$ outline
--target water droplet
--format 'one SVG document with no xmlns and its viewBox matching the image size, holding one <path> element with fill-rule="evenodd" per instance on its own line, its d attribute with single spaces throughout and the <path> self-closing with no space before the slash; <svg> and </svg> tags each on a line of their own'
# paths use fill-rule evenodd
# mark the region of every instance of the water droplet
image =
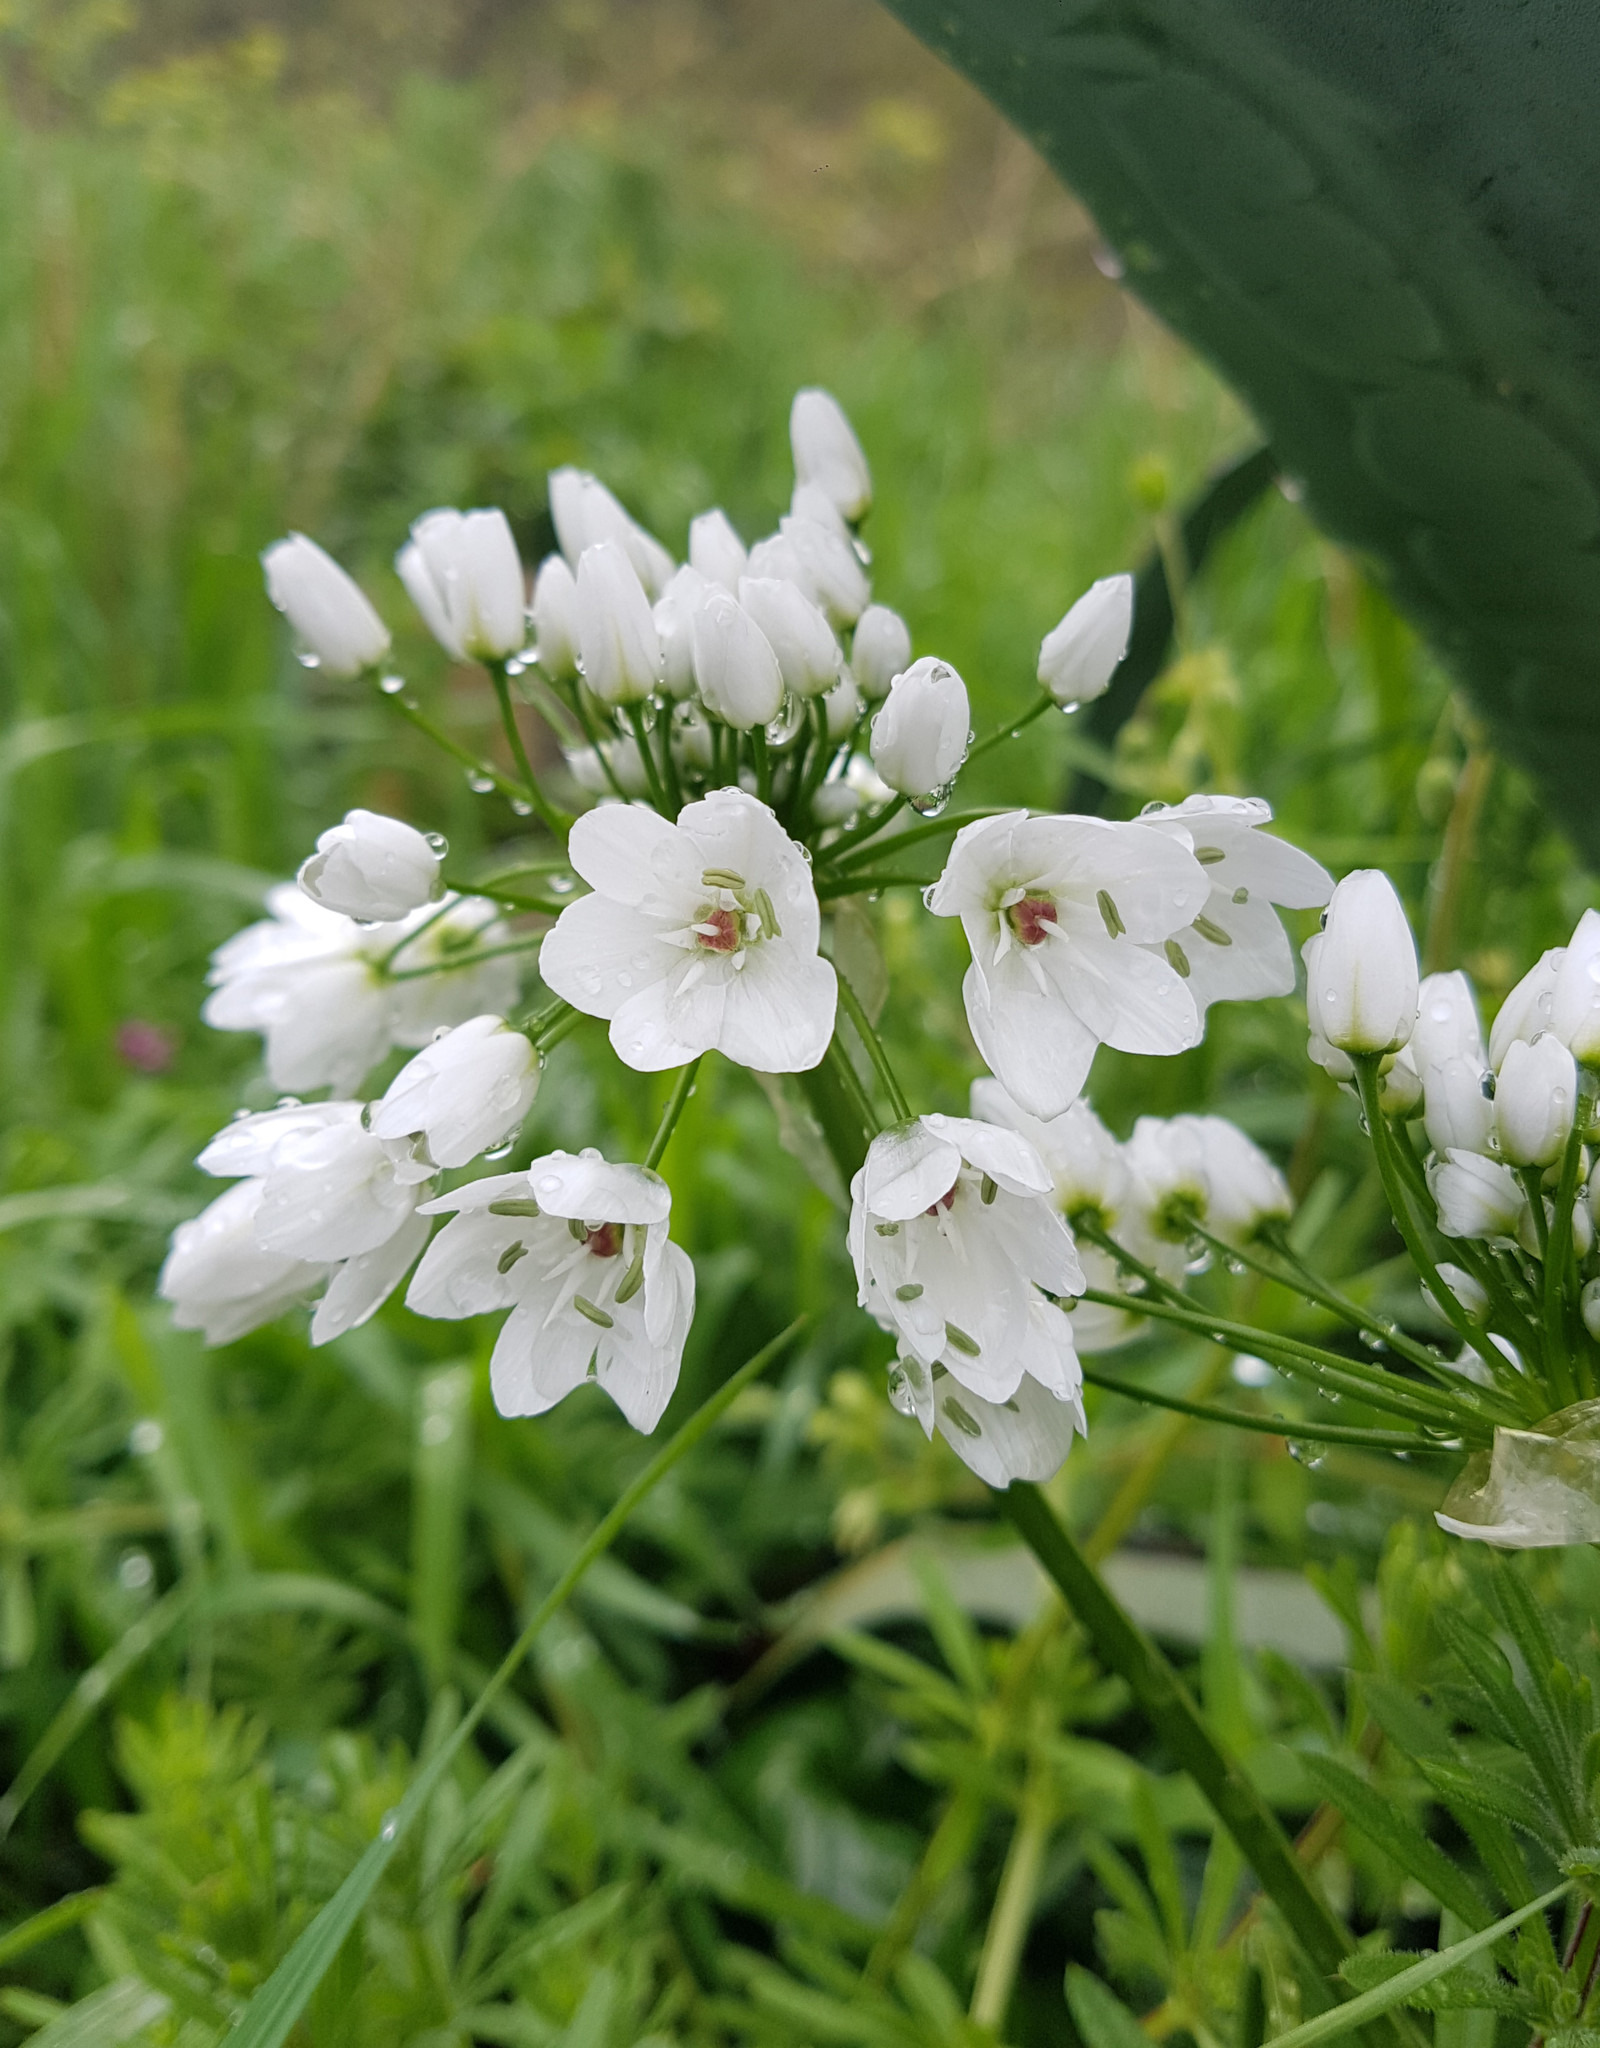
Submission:
<svg viewBox="0 0 1600 2048">
<path fill-rule="evenodd" d="M 398 1833 L 398 1815 L 392 1810 L 383 1817 L 380 1829 L 380 1839 L 385 1842 L 393 1841 Z"/>
<path fill-rule="evenodd" d="M 1232 1277 L 1242 1277 L 1248 1269 L 1243 1261 L 1230 1255 L 1225 1262 L 1227 1270 Z"/>
<path fill-rule="evenodd" d="M 475 794 L 486 794 L 492 792 L 495 787 L 494 778 L 477 770 L 468 770 L 466 776 L 467 785 Z"/>
<path fill-rule="evenodd" d="M 1370 1351 L 1376 1353 L 1383 1351 L 1386 1347 L 1384 1337 L 1378 1332 L 1363 1330 L 1360 1334 L 1360 1341 L 1363 1346 Z"/>
<path fill-rule="evenodd" d="M 922 815 L 931 818 L 939 816 L 949 803 L 954 785 L 952 781 L 924 795 L 910 797 L 909 801 L 912 808 Z"/>
<path fill-rule="evenodd" d="M 448 855 L 449 847 L 448 841 L 444 834 L 431 832 L 424 835 L 426 842 L 434 854 L 441 860 Z"/>
<path fill-rule="evenodd" d="M 514 814 L 519 817 L 527 817 L 533 814 L 533 806 L 526 800 L 519 798 L 514 798 L 511 804 L 511 808 Z"/>
<path fill-rule="evenodd" d="M 315 670 L 321 667 L 321 657 L 309 649 L 303 649 L 298 652 L 297 658 L 301 666 L 309 670 Z"/>
<path fill-rule="evenodd" d="M 134 1424 L 129 1437 L 129 1448 L 137 1456 L 150 1456 L 159 1451 L 164 1441 L 164 1431 L 161 1423 L 153 1418 L 145 1418 Z"/>
<path fill-rule="evenodd" d="M 275 1108 L 280 1111 L 297 1109 L 302 1106 L 301 1098 L 291 1095 L 283 1095 L 276 1101 Z"/>
<path fill-rule="evenodd" d="M 625 970 L 615 975 L 618 986 L 627 989 L 632 989 L 634 976 Z"/>
<path fill-rule="evenodd" d="M 483 1156 L 487 1161 L 495 1162 L 508 1157 L 514 1149 L 515 1139 L 514 1135 L 495 1147 L 486 1151 Z"/>
<path fill-rule="evenodd" d="M 391 697 L 397 696 L 403 691 L 405 686 L 403 677 L 393 674 L 388 674 L 380 679 L 379 688 L 382 693 Z"/>
<path fill-rule="evenodd" d="M 1081 707 L 1079 700 L 1068 700 L 1060 703 L 1058 707 L 1063 714 L 1070 715 L 1078 711 Z"/>
<path fill-rule="evenodd" d="M 569 875 L 560 874 L 550 877 L 547 885 L 551 893 L 558 896 L 564 896 L 572 893 L 576 885 L 574 878 Z"/>
<path fill-rule="evenodd" d="M 559 1176 L 547 1175 L 542 1177 L 538 1184 L 538 1192 L 548 1198 L 560 1192 L 561 1182 Z"/>
</svg>

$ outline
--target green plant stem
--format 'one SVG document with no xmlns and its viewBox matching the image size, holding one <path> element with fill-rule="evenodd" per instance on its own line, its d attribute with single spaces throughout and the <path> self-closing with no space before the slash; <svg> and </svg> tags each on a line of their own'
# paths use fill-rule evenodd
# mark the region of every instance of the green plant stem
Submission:
<svg viewBox="0 0 1600 2048">
<path fill-rule="evenodd" d="M 817 894 L 820 902 L 833 901 L 843 897 L 876 892 L 895 887 L 910 887 L 920 889 L 928 886 L 927 878 L 915 876 L 862 874 L 852 872 L 847 875 L 821 879 L 817 885 Z"/>
<path fill-rule="evenodd" d="M 855 851 L 880 832 L 906 807 L 908 800 L 904 795 L 895 795 L 874 818 L 852 829 L 845 843 L 830 850 L 837 865 L 847 865 Z"/>
<path fill-rule="evenodd" d="M 911 1118 L 910 1107 L 895 1075 L 885 1047 L 867 1015 L 864 1007 L 847 979 L 835 966 L 840 1003 L 860 1036 L 887 1095 L 897 1122 L 908 1122 Z"/>
<path fill-rule="evenodd" d="M 852 1148 L 864 1156 L 866 1146 L 882 1127 L 880 1117 L 857 1071 L 840 1034 L 836 1029 L 823 1063 L 817 1073 L 829 1073 L 839 1095 L 849 1108 L 850 1130 L 862 1134 Z"/>
<path fill-rule="evenodd" d="M 541 1054 L 547 1053 L 588 1020 L 587 1015 L 568 1006 L 562 1016 L 543 1030 L 534 1041 Z"/>
<path fill-rule="evenodd" d="M 658 1167 L 683 1112 L 693 1092 L 703 1055 L 695 1058 L 681 1070 L 669 1097 L 659 1125 L 643 1163 L 646 1169 L 653 1171 Z"/>
<path fill-rule="evenodd" d="M 401 1801 L 331 1900 L 322 1908 L 254 1996 L 229 2040 L 231 2048 L 281 2048 L 370 1898 L 385 1869 L 496 1697 L 509 1685 L 541 1631 L 565 1603 L 590 1566 L 611 1546 L 639 1505 L 724 1414 L 738 1394 L 790 1344 L 807 1321 L 800 1317 L 736 1371 L 696 1412 L 619 1496 L 538 1607 L 465 1716 L 418 1772 Z"/>
<path fill-rule="evenodd" d="M 979 757 L 1001 743 L 1019 737 L 1024 729 L 1055 706 L 1055 698 L 1046 691 L 1018 717 L 1001 725 L 974 743 L 967 753 L 963 766 L 968 766 Z"/>
<path fill-rule="evenodd" d="M 449 913 L 454 906 L 448 902 L 442 902 L 433 906 L 426 917 L 415 927 L 404 934 L 375 964 L 376 971 L 380 977 L 390 976 L 393 962 L 406 950 Z"/>
<path fill-rule="evenodd" d="M 384 701 L 399 711 L 411 724 L 476 777 L 487 782 L 510 800 L 526 800 L 526 793 L 518 783 L 460 744 L 444 729 L 438 725 L 402 694 L 383 693 Z"/>
<path fill-rule="evenodd" d="M 525 953 L 541 946 L 545 934 L 537 933 L 517 941 L 456 956 L 427 967 L 391 970 L 386 978 L 393 982 L 438 976 L 467 969 L 496 958 Z"/>
<path fill-rule="evenodd" d="M 484 898 L 514 911 L 558 915 L 565 906 L 562 902 L 508 891 L 495 882 L 472 883 L 454 877 L 442 876 L 444 887 L 460 895 Z"/>
<path fill-rule="evenodd" d="M 584 700 L 581 682 L 575 680 L 572 687 L 572 704 L 574 712 L 588 744 L 595 754 L 614 794 L 623 802 L 631 801 L 621 782 L 591 718 Z"/>
<path fill-rule="evenodd" d="M 751 727 L 747 734 L 751 758 L 757 782 L 757 795 L 761 802 L 771 805 L 771 761 L 764 730 L 759 727 Z"/>
<path fill-rule="evenodd" d="M 1376 1450 L 1414 1452 L 1426 1449 L 1449 1455 L 1447 1446 L 1429 1443 L 1414 1432 L 1384 1431 L 1355 1426 L 1300 1422 L 1283 1417 L 1255 1415 L 1240 1409 L 1196 1402 L 1150 1390 L 1081 1365 L 1085 1382 L 1135 1401 L 1169 1410 L 1195 1419 L 1280 1437 L 1290 1441 L 1327 1442 Z"/>
<path fill-rule="evenodd" d="M 554 836 L 563 839 L 574 821 L 572 817 L 556 809 L 545 795 L 533 770 L 515 713 L 506 665 L 502 660 L 486 663 L 492 681 L 508 745 L 523 786 L 519 794 L 529 803 Z"/>
<path fill-rule="evenodd" d="M 819 873 L 840 874 L 848 871 L 863 854 L 876 859 L 884 850 L 883 846 L 866 847 L 863 842 L 877 834 L 906 805 L 907 799 L 900 796 L 873 821 L 853 837 L 843 850 L 830 849 L 826 862 L 818 861 Z M 908 828 L 894 837 L 893 845 L 896 850 L 995 816 L 1004 815 L 1007 807 L 993 806 L 946 815 Z"/>
<path fill-rule="evenodd" d="M 970 2007 L 972 2022 L 998 2033 L 1004 2022 L 1036 1900 L 1040 1875 L 1055 1819 L 1055 1806 L 1048 1772 L 1036 1765 L 1029 1773 L 986 1932 Z"/>
<path fill-rule="evenodd" d="M 1381 1338 L 1391 1350 L 1436 1377 L 1451 1370 L 1425 1346 L 1409 1337 L 1390 1320 L 1371 1313 L 1306 1268 L 1281 1240 L 1264 1237 L 1281 1265 L 1277 1266 L 1265 1260 L 1250 1246 L 1227 1241 L 1213 1235 L 1197 1222 L 1194 1227 L 1197 1235 L 1227 1259 L 1238 1260 L 1263 1277 L 1301 1294 L 1304 1298 L 1328 1310 L 1352 1328 Z"/>
<path fill-rule="evenodd" d="M 649 727 L 642 703 L 632 703 L 627 708 L 627 714 L 641 759 L 651 803 L 661 815 L 670 819 L 676 816 L 676 811 L 672 810 L 651 744 Z"/>
</svg>

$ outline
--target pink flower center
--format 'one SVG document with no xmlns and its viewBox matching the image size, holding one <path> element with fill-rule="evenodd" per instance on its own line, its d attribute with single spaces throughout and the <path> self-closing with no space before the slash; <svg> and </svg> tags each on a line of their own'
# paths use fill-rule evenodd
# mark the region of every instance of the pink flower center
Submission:
<svg viewBox="0 0 1600 2048">
<path fill-rule="evenodd" d="M 1032 947 L 1043 943 L 1047 936 L 1047 928 L 1056 924 L 1059 919 L 1054 900 L 1043 896 L 1027 896 L 1010 907 L 1008 914 L 1013 931 L 1021 945 Z"/>
<path fill-rule="evenodd" d="M 623 1243 L 622 1227 L 612 1222 L 604 1222 L 586 1232 L 585 1244 L 590 1253 L 598 1258 L 613 1258 L 620 1255 Z"/>
<path fill-rule="evenodd" d="M 739 916 L 736 911 L 726 908 L 708 909 L 694 928 L 697 942 L 700 948 L 719 954 L 730 954 L 738 950 L 740 942 Z"/>
<path fill-rule="evenodd" d="M 941 1209 L 947 1212 L 953 1208 L 957 1190 L 957 1184 L 953 1184 L 950 1188 L 931 1205 L 925 1212 L 929 1217 L 936 1217 Z"/>
</svg>

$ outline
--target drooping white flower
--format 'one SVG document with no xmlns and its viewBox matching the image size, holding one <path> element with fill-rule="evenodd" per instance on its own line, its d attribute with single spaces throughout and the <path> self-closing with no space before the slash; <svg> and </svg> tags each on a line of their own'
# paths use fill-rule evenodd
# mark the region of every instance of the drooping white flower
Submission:
<svg viewBox="0 0 1600 2048">
<path fill-rule="evenodd" d="M 880 604 L 868 605 L 855 625 L 851 646 L 851 667 L 862 693 L 869 702 L 879 702 L 888 694 L 893 680 L 911 666 L 912 644 L 909 628 L 899 614 Z"/>
<path fill-rule="evenodd" d="M 696 689 L 693 659 L 693 618 L 711 586 L 702 571 L 687 563 L 676 571 L 654 608 L 652 617 L 660 648 L 662 689 L 676 702 L 692 698 Z"/>
<path fill-rule="evenodd" d="M 1272 809 L 1263 799 L 1197 794 L 1174 806 L 1147 806 L 1140 821 L 1188 842 L 1206 874 L 1210 890 L 1198 916 L 1162 944 L 1166 959 L 1187 981 L 1200 1011 L 1216 1000 L 1248 1000 L 1291 993 L 1295 984 L 1294 954 L 1274 906 L 1304 910 L 1327 903 L 1334 887 L 1332 877 L 1304 851 L 1260 829 L 1272 819 Z"/>
<path fill-rule="evenodd" d="M 783 699 L 784 684 L 777 658 L 758 625 L 732 595 L 714 586 L 693 614 L 692 641 L 695 680 L 707 708 L 723 722 L 741 731 L 768 725 L 776 715 Z"/>
<path fill-rule="evenodd" d="M 353 809 L 341 823 L 319 835 L 316 852 L 303 863 L 297 878 L 303 892 L 321 907 L 367 923 L 394 922 L 433 900 L 440 888 L 441 857 L 431 840 L 403 821 L 362 809 Z"/>
<path fill-rule="evenodd" d="M 609 1020 L 611 1042 L 625 1063 L 644 1072 L 677 1067 L 711 1049 L 760 1072 L 801 1072 L 820 1062 L 832 1033 L 836 1000 L 834 969 L 818 955 L 820 915 L 808 863 L 767 807 L 741 790 L 718 790 L 685 808 L 674 825 L 639 807 L 605 806 L 580 818 L 571 832 L 568 858 L 595 893 L 567 906 L 542 945 L 540 967 L 545 984 L 578 1009 Z"/>
<path fill-rule="evenodd" d="M 564 556 L 556 553 L 545 558 L 536 575 L 530 611 L 535 637 L 535 655 L 540 668 L 552 681 L 561 682 L 575 675 L 579 659 L 576 579 Z"/>
<path fill-rule="evenodd" d="M 157 1284 L 157 1294 L 172 1306 L 174 1323 L 178 1329 L 199 1330 L 210 1347 L 228 1343 L 268 1323 L 310 1295 L 327 1280 L 330 1266 L 262 1250 L 253 1228 L 264 1190 L 261 1180 L 245 1180 L 227 1190 L 196 1217 L 177 1226 Z"/>
<path fill-rule="evenodd" d="M 410 541 L 396 558 L 396 569 L 431 632 L 451 656 L 486 661 L 504 659 L 520 651 L 526 640 L 526 592 L 522 566 L 508 521 L 499 509 L 459 510 L 444 508 L 425 514 L 412 524 Z"/>
<path fill-rule="evenodd" d="M 929 1439 L 936 1430 L 970 1469 L 990 1487 L 1004 1488 L 1017 1479 L 1041 1483 L 1054 1475 L 1068 1455 L 1074 1434 L 1088 1434 L 1080 1388 L 1064 1398 L 1028 1374 L 1004 1402 L 987 1401 L 940 1368 L 925 1368 L 915 1355 L 902 1352 L 889 1377 L 889 1400 L 898 1412 L 919 1421 Z M 1059 1313 L 1035 1294 L 1033 1312 L 1044 1317 Z M 1079 1340 L 1082 1306 L 1073 1314 L 1072 1327 Z"/>
<path fill-rule="evenodd" d="M 1450 1149 L 1429 1164 L 1427 1180 L 1437 1210 L 1440 1229 L 1445 1236 L 1513 1240 L 1518 1236 L 1526 1206 L 1524 1193 L 1510 1167 L 1475 1153 Z"/>
<path fill-rule="evenodd" d="M 838 682 L 843 657 L 833 631 L 817 606 L 794 584 L 782 579 L 745 576 L 740 579 L 738 594 L 740 604 L 757 623 L 776 656 L 786 688 L 805 698 L 825 693 Z"/>
<path fill-rule="evenodd" d="M 735 529 L 720 508 L 715 508 L 691 520 L 689 532 L 689 562 L 706 582 L 719 585 L 735 595 L 741 578 L 747 571 L 748 552 Z"/>
<path fill-rule="evenodd" d="M 1565 950 L 1553 988 L 1549 1029 L 1568 1047 L 1579 1064 L 1590 1066 L 1600 1064 L 1600 913 L 1590 908 L 1583 913 Z"/>
<path fill-rule="evenodd" d="M 950 664 L 925 656 L 895 678 L 887 698 L 872 722 L 871 759 L 885 783 L 903 795 L 926 798 L 946 788 L 958 773 L 970 742 L 970 703 L 964 682 Z"/>
<path fill-rule="evenodd" d="M 1429 1144 L 1436 1152 L 1459 1151 L 1487 1154 L 1491 1151 L 1495 1119 L 1495 1105 L 1486 1091 L 1487 1069 L 1478 1061 L 1455 1054 L 1431 1061 L 1423 1070 L 1424 1122 Z"/>
<path fill-rule="evenodd" d="M 352 677 L 380 662 L 390 646 L 390 633 L 368 599 L 346 571 L 314 541 L 297 532 L 267 548 L 261 557 L 270 602 L 287 617 L 294 632 L 320 668 L 334 678 Z"/>
<path fill-rule="evenodd" d="M 1561 1157 L 1572 1130 L 1577 1100 L 1577 1068 L 1572 1054 L 1553 1031 L 1543 1033 L 1530 1042 L 1516 1040 L 1508 1048 L 1498 1074 L 1493 1107 L 1495 1130 L 1502 1156 L 1515 1167 L 1547 1167 Z"/>
<path fill-rule="evenodd" d="M 587 548 L 609 541 L 622 546 L 648 595 L 653 599 L 661 596 L 676 566 L 668 550 L 630 515 L 604 484 L 588 473 L 569 467 L 550 472 L 548 479 L 549 504 L 559 546 L 574 572 Z"/>
<path fill-rule="evenodd" d="M 1103 695 L 1127 649 L 1133 616 L 1134 579 L 1123 574 L 1100 579 L 1073 605 L 1040 645 L 1037 678 L 1058 704 L 1072 708 Z"/>
<path fill-rule="evenodd" d="M 878 1136 L 851 1185 L 850 1251 L 856 1267 L 860 1303 L 927 1370 L 938 1366 L 984 1400 L 1004 1403 L 1027 1373 L 1063 1400 L 1072 1400 L 1080 1383 L 1070 1318 L 1038 1292 L 1076 1296 L 1085 1284 L 1070 1232 L 1052 1204 L 1050 1175 L 1032 1146 L 1016 1132 L 973 1120 L 931 1115 Z"/>
<path fill-rule="evenodd" d="M 1565 947 L 1548 950 L 1506 996 L 1491 1027 L 1489 1043 L 1489 1064 L 1498 1071 L 1512 1042 L 1531 1039 L 1552 1026 L 1555 987 L 1566 957 Z"/>
<path fill-rule="evenodd" d="M 1308 976 L 1307 1009 L 1317 1032 L 1334 1048 L 1349 1054 L 1395 1052 L 1407 1043 L 1418 1013 L 1419 983 L 1415 944 L 1403 908 L 1389 878 L 1379 870 L 1358 870 L 1345 877 L 1334 889 L 1321 932 L 1304 949 Z"/>
<path fill-rule="evenodd" d="M 816 387 L 798 391 L 791 406 L 790 439 L 797 481 L 819 487 L 846 520 L 859 520 L 870 507 L 872 496 L 871 476 L 866 457 L 845 413 L 830 393 Z"/>
<path fill-rule="evenodd" d="M 592 1375 L 637 1430 L 653 1431 L 676 1385 L 694 1303 L 694 1269 L 687 1255 L 667 1237 L 671 1192 L 656 1174 L 638 1166 L 608 1163 L 590 1149 L 577 1157 L 558 1151 L 536 1160 L 527 1173 L 481 1179 L 428 1204 L 428 1213 L 455 1212 L 426 1253 L 407 1294 L 408 1306 L 426 1316 L 454 1318 L 510 1308 L 491 1358 L 491 1385 L 496 1407 L 505 1415 L 543 1414 Z"/>
<path fill-rule="evenodd" d="M 506 1139 L 521 1123 L 536 1096 L 540 1074 L 539 1054 L 525 1033 L 514 1030 L 497 1016 L 483 1014 L 456 1027 L 425 1048 L 404 1067 L 369 1114 L 369 1128 L 378 1139 L 393 1140 L 420 1134 L 434 1163 L 441 1168 L 459 1168 Z"/>
<path fill-rule="evenodd" d="M 1098 1043 L 1142 1053 L 1173 1053 L 1199 1041 L 1201 1018 L 1186 981 L 1160 956 L 1144 949 L 1189 924 L 1208 893 L 1207 876 L 1186 846 L 1147 825 L 1080 817 L 1033 818 L 1016 811 L 964 827 L 957 835 L 944 873 L 926 896 L 935 915 L 960 917 L 973 955 L 963 988 L 969 1025 L 985 1062 L 1025 1110 L 1047 1119 L 1061 1114 L 1079 1094 Z"/>
<path fill-rule="evenodd" d="M 611 706 L 636 705 L 652 695 L 662 679 L 662 652 L 650 602 L 629 558 L 619 543 L 607 540 L 586 548 L 579 559 L 576 581 L 576 616 L 580 662 L 586 687 L 600 701 Z"/>
</svg>

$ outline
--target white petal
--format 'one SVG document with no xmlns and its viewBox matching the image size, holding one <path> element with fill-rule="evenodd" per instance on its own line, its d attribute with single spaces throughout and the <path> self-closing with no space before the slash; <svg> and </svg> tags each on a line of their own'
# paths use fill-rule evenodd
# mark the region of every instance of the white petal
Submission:
<svg viewBox="0 0 1600 2048">
<path fill-rule="evenodd" d="M 1182 978 L 1164 957 L 1158 959 L 1128 939 L 1082 934 L 1038 949 L 1047 956 L 1044 964 L 1058 988 L 1062 988 L 1079 1020 L 1103 1042 L 1128 1052 L 1167 1055 L 1197 1044 L 1203 1031 L 1198 1009 Z"/>
<path fill-rule="evenodd" d="M 529 1168 L 528 1183 L 543 1212 L 558 1217 L 639 1225 L 664 1224 L 670 1212 L 671 1194 L 667 1184 L 654 1172 L 636 1164 L 608 1162 L 592 1149 L 575 1156 L 558 1150 L 534 1160 Z"/>
<path fill-rule="evenodd" d="M 633 907 L 598 892 L 567 905 L 540 948 L 540 974 L 546 985 L 558 996 L 586 1014 L 610 1020 L 642 991 L 683 967 L 685 952 L 662 939 L 660 926 Z M 587 817 L 615 814 L 624 807 L 609 806 Z"/>
<path fill-rule="evenodd" d="M 366 1322 L 389 1297 L 427 1241 L 430 1226 L 426 1218 L 412 1214 L 386 1242 L 375 1249 L 345 1261 L 334 1276 L 312 1319 L 311 1342 L 315 1347 L 321 1345 Z"/>
<path fill-rule="evenodd" d="M 1019 965 L 1000 990 L 987 987 L 981 966 L 973 964 L 962 983 L 968 1021 L 981 1057 L 1026 1112 L 1044 1119 L 1058 1117 L 1074 1102 L 1086 1081 L 1099 1040 L 1074 1015 L 1052 985 L 1044 990 L 1023 979 Z"/>
<path fill-rule="evenodd" d="M 604 805 L 577 818 L 568 840 L 568 857 L 575 871 L 598 892 L 623 904 L 640 905 L 664 888 L 693 890 L 700 880 L 677 829 L 654 812 L 638 805 Z"/>
<path fill-rule="evenodd" d="M 1025 1377 L 1007 1403 L 992 1404 L 945 1379 L 935 1391 L 937 1428 L 963 1462 L 991 1487 L 1004 1488 L 1017 1479 L 1041 1482 L 1053 1476 L 1067 1456 L 1079 1419 L 1074 1406 L 1051 1395 L 1034 1379 Z"/>
<path fill-rule="evenodd" d="M 838 987 L 833 967 L 814 952 L 807 954 L 789 943 L 787 932 L 783 940 L 767 941 L 754 951 L 744 971 L 728 980 L 722 1026 L 714 1043 L 727 1058 L 756 1071 L 771 1073 L 804 1072 L 819 1065 L 833 1035 Z"/>
<path fill-rule="evenodd" d="M 925 1118 L 880 1135 L 870 1146 L 864 1171 L 863 1192 L 866 1210 L 874 1217 L 887 1221 L 903 1221 L 921 1214 L 953 1187 L 961 1167 L 960 1149 L 953 1141 L 940 1135 Z"/>
<path fill-rule="evenodd" d="M 1050 1174 L 1032 1143 L 1012 1129 L 971 1118 L 957 1118 L 935 1113 L 922 1119 L 930 1130 L 956 1144 L 968 1165 L 992 1178 L 1001 1187 L 1016 1195 L 1048 1193 L 1052 1186 Z"/>
</svg>

